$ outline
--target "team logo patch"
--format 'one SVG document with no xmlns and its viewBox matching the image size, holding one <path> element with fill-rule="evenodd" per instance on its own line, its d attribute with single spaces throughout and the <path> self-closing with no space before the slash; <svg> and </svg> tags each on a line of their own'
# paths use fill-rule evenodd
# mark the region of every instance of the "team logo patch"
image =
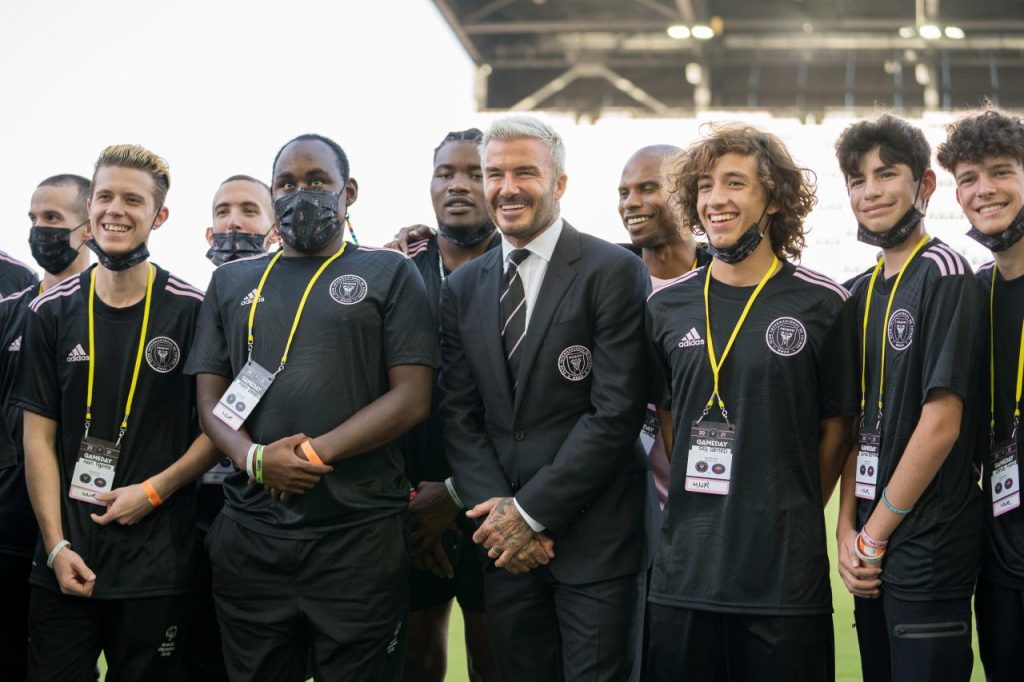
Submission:
<svg viewBox="0 0 1024 682">
<path fill-rule="evenodd" d="M 910 312 L 905 309 L 898 309 L 891 315 L 887 330 L 887 336 L 891 347 L 895 350 L 903 350 L 910 346 L 913 340 L 915 325 L 914 320 Z"/>
<path fill-rule="evenodd" d="M 145 351 L 145 355 L 147 363 L 154 371 L 161 373 L 167 373 L 171 371 L 178 365 L 180 358 L 180 351 L 178 346 L 175 341 L 165 336 L 160 336 L 152 339 L 147 345 Z"/>
<path fill-rule="evenodd" d="M 586 378 L 591 373 L 592 367 L 592 354 L 590 350 L 584 346 L 580 345 L 573 345 L 563 350 L 558 357 L 558 368 L 563 377 L 571 381 L 580 381 Z"/>
<path fill-rule="evenodd" d="M 805 328 L 799 320 L 791 317 L 781 317 L 774 320 L 768 327 L 765 334 L 766 343 L 771 350 L 781 356 L 787 357 L 792 356 L 800 352 L 806 344 L 807 336 Z"/>
<path fill-rule="evenodd" d="M 332 281 L 329 289 L 331 297 L 340 304 L 347 305 L 352 305 L 361 301 L 365 298 L 368 289 L 366 281 L 362 278 L 356 275 L 349 274 L 341 276 Z"/>
</svg>

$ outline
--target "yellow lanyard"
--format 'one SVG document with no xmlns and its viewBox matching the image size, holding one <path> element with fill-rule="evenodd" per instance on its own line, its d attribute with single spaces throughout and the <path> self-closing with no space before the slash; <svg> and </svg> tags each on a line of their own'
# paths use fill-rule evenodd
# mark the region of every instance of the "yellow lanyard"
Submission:
<svg viewBox="0 0 1024 682">
<path fill-rule="evenodd" d="M 279 368 L 274 372 L 274 376 L 283 370 L 287 361 L 289 351 L 308 297 L 315 283 L 327 267 L 344 253 L 347 244 L 343 241 L 340 249 L 320 266 L 308 283 L 300 300 L 280 362 Z M 270 260 L 262 275 L 255 293 L 248 320 L 248 333 L 247 338 L 248 360 L 251 361 L 254 342 L 253 330 L 256 311 L 264 285 L 272 269 L 284 252 L 279 250 Z"/>
<path fill-rule="evenodd" d="M 887 332 L 892 304 L 896 297 L 897 289 L 908 266 L 920 250 L 930 239 L 930 235 L 924 235 L 915 247 L 901 268 L 889 296 L 882 328 L 882 336 L 879 385 L 878 394 L 878 415 L 876 429 L 880 426 L 883 412 L 884 378 Z M 868 325 L 874 287 L 879 273 L 884 265 L 884 258 L 880 258 L 875 267 L 870 280 L 866 300 L 863 327 L 861 374 L 861 407 L 862 423 L 866 402 L 866 362 Z"/>
<path fill-rule="evenodd" d="M 989 307 L 990 361 L 990 444 L 994 444 L 995 424 L 995 360 L 994 337 L 994 301 L 995 283 L 998 273 L 997 266 L 993 265 Z M 1014 438 L 1021 414 L 1020 405 L 1024 383 L 1024 321 L 1022 321 L 1022 327 L 1018 358 L 1018 366 L 1016 378 L 1016 386 L 1014 420 L 1013 427 L 1010 438 Z"/>
<path fill-rule="evenodd" d="M 135 393 L 146 342 L 151 305 L 155 268 L 150 264 L 148 268 L 148 278 L 142 325 L 133 373 L 123 419 L 121 423 L 115 447 L 118 447 L 126 431 Z M 88 375 L 85 426 L 85 437 L 88 437 L 92 418 L 91 410 L 93 397 L 95 366 L 95 334 L 94 311 L 96 271 L 98 266 L 90 273 L 90 286 L 88 306 Z"/>
<path fill-rule="evenodd" d="M 712 262 L 708 263 L 704 291 L 705 314 L 706 320 L 707 349 L 714 380 L 714 389 L 704 411 L 705 416 L 716 400 L 723 417 L 728 421 L 728 414 L 720 394 L 719 385 L 720 371 L 754 302 L 774 272 L 778 262 L 777 256 L 773 255 L 772 263 L 749 298 L 729 338 L 720 360 L 716 358 L 712 336 L 710 317 L 709 292 L 711 277 Z"/>
</svg>

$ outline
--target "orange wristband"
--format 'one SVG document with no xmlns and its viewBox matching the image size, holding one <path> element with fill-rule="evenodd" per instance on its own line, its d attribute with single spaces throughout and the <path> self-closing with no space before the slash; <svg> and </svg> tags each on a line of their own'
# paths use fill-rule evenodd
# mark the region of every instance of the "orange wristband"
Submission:
<svg viewBox="0 0 1024 682">
<path fill-rule="evenodd" d="M 312 446 L 311 441 L 307 439 L 300 444 L 301 449 L 306 456 L 308 461 L 312 463 L 322 465 L 324 463 Z"/>
<path fill-rule="evenodd" d="M 163 501 L 148 478 L 147 480 L 140 485 L 146 494 L 148 499 L 154 508 L 164 503 Z"/>
</svg>

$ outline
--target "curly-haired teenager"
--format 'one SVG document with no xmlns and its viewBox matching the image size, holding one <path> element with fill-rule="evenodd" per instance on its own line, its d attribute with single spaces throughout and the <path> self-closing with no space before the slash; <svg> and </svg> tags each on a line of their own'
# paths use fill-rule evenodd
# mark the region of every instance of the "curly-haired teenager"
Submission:
<svg viewBox="0 0 1024 682">
<path fill-rule="evenodd" d="M 978 269 L 977 278 L 988 301 L 985 311 L 990 338 L 982 353 L 989 359 L 984 362 L 976 400 L 978 437 L 974 453 L 983 468 L 986 528 L 980 576 L 976 588 L 975 605 L 980 655 L 989 682 L 1019 680 L 1024 667 L 1024 512 L 1020 507 L 1019 427 L 1021 394 L 1016 377 L 1024 359 L 1021 346 L 1024 323 L 1024 194 L 1024 123 L 1020 118 L 991 108 L 964 116 L 949 127 L 947 140 L 938 147 L 938 161 L 955 178 L 957 199 L 972 228 L 968 234 L 991 251 L 994 260 Z"/>
<path fill-rule="evenodd" d="M 668 186 L 685 225 L 706 236 L 713 261 L 656 291 L 647 302 L 647 329 L 664 381 L 662 424 L 672 461 L 669 493 L 649 591 L 647 668 L 649 679 L 750 680 L 834 680 L 834 649 L 823 507 L 838 478 L 848 451 L 856 399 L 854 329 L 847 291 L 825 276 L 788 261 L 800 254 L 804 238 L 803 220 L 815 202 L 811 174 L 797 165 L 779 138 L 744 124 L 712 126 L 704 137 L 666 163 Z"/>
</svg>

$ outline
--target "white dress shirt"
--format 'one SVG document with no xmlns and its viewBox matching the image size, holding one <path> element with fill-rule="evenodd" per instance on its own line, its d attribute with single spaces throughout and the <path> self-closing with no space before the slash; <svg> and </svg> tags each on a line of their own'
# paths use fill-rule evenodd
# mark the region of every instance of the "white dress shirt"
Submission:
<svg viewBox="0 0 1024 682">
<path fill-rule="evenodd" d="M 519 264 L 518 270 L 524 289 L 526 312 L 526 329 L 528 330 L 531 317 L 549 264 L 563 228 L 563 220 L 559 217 L 556 221 L 524 247 L 531 254 Z M 514 505 L 534 532 L 544 532 L 545 527 L 532 518 L 513 497 Z M 510 244 L 503 235 L 501 244 L 503 263 L 503 271 L 507 272 L 511 252 L 517 248 Z"/>
</svg>

